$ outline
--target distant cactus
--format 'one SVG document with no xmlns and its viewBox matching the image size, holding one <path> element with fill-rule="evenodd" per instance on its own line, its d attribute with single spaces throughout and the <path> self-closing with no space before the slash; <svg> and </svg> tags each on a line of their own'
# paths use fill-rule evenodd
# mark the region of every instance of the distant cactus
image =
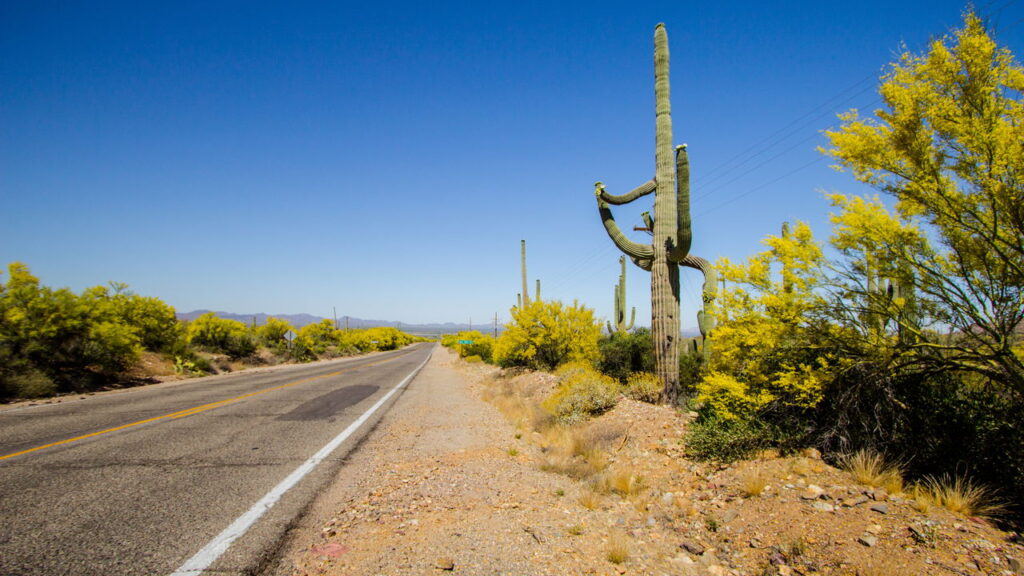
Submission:
<svg viewBox="0 0 1024 576">
<path fill-rule="evenodd" d="M 626 295 L 626 267 L 625 256 L 620 256 L 621 271 L 618 284 L 616 285 L 614 293 L 614 325 L 609 320 L 608 325 L 608 329 L 610 333 L 618 332 L 623 333 L 632 329 L 635 323 L 635 307 L 632 308 L 630 320 L 628 324 L 625 321 Z"/>
<path fill-rule="evenodd" d="M 651 272 L 652 308 L 652 332 L 656 373 L 665 385 L 665 400 L 673 405 L 679 401 L 679 343 L 680 339 L 679 300 L 679 265 L 701 270 L 705 275 L 704 293 L 705 309 L 700 315 L 707 340 L 714 325 L 711 306 L 716 292 L 717 281 L 713 268 L 705 260 L 689 254 L 692 236 L 689 203 L 689 163 L 685 144 L 673 149 L 669 86 L 669 56 L 667 35 L 663 24 L 657 24 L 655 31 L 656 157 L 656 177 L 623 196 L 612 196 L 599 181 L 595 186 L 599 212 L 606 230 L 615 245 L 641 268 Z M 653 234 L 652 244 L 639 244 L 628 239 L 616 224 L 609 206 L 627 203 L 652 193 L 655 195 L 653 220 L 648 213 L 643 219 Z M 705 355 L 711 348 L 705 343 Z"/>
<path fill-rule="evenodd" d="M 524 238 L 521 242 L 521 260 L 522 294 L 522 304 L 529 307 L 529 296 L 527 280 L 526 253 L 526 244 Z"/>
<path fill-rule="evenodd" d="M 541 301 L 541 281 L 539 278 L 535 280 L 536 284 L 535 299 L 535 301 Z"/>
</svg>

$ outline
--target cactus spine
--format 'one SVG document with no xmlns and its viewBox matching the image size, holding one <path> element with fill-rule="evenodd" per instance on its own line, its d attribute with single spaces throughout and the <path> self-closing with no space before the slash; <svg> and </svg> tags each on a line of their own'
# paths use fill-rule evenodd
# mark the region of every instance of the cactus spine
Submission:
<svg viewBox="0 0 1024 576">
<path fill-rule="evenodd" d="M 635 307 L 632 308 L 630 320 L 628 324 L 625 321 L 626 295 L 626 268 L 625 255 L 620 258 L 621 271 L 618 284 L 616 285 L 614 293 L 614 317 L 615 323 L 608 322 L 608 327 L 609 333 L 617 332 L 622 333 L 626 332 L 633 328 L 635 321 Z"/>
<path fill-rule="evenodd" d="M 656 177 L 623 196 L 612 196 L 599 181 L 594 187 L 600 215 L 606 230 L 615 245 L 640 267 L 651 272 L 652 308 L 652 333 L 656 371 L 665 386 L 664 398 L 671 404 L 677 403 L 679 394 L 679 348 L 680 340 L 679 265 L 701 270 L 704 274 L 704 310 L 698 316 L 707 340 L 714 325 L 710 309 L 716 292 L 717 280 L 713 267 L 702 258 L 689 254 L 692 237 L 689 204 L 689 163 L 685 145 L 673 148 L 670 103 L 668 43 L 664 25 L 658 24 L 655 30 Z M 615 222 L 609 206 L 628 203 L 651 193 L 655 194 L 652 243 L 648 245 L 633 242 L 624 235 Z"/>
</svg>

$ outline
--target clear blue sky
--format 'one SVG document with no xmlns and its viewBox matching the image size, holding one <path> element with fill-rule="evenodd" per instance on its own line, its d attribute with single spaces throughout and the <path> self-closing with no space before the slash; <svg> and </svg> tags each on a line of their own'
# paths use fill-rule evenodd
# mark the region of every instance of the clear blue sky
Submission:
<svg viewBox="0 0 1024 576">
<path fill-rule="evenodd" d="M 653 27 L 665 21 L 669 35 L 675 140 L 689 145 L 693 176 L 694 254 L 744 259 L 786 220 L 805 220 L 825 238 L 828 208 L 819 190 L 860 191 L 850 176 L 833 172 L 816 149 L 839 110 L 876 108 L 877 76 L 904 43 L 916 52 L 959 23 L 964 3 L 944 0 L 867 2 L 579 2 L 142 3 L 6 2 L 0 11 L 0 261 L 24 260 L 46 285 L 79 289 L 113 280 L 126 282 L 139 294 L 159 296 L 182 312 L 203 307 L 241 313 L 310 313 L 414 322 L 505 319 L 519 289 L 519 239 L 527 239 L 530 281 L 541 278 L 545 297 L 579 301 L 610 317 L 619 255 L 599 223 L 592 184 L 599 179 L 618 194 L 654 176 Z M 1024 1 L 996 0 L 977 3 L 1001 43 L 1024 56 Z M 630 265 L 627 297 L 643 324 L 649 323 L 649 275 Z M 684 274 L 683 327 L 694 326 L 700 277 Z M 624 228 L 639 224 L 640 207 L 616 211 Z"/>
</svg>

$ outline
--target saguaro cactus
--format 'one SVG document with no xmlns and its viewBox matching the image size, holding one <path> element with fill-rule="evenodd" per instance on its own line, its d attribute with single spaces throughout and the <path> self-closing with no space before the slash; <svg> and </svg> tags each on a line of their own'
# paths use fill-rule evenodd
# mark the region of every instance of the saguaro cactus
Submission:
<svg viewBox="0 0 1024 576">
<path fill-rule="evenodd" d="M 608 329 L 610 333 L 617 332 L 624 333 L 631 329 L 635 323 L 635 307 L 632 308 L 630 320 L 628 324 L 625 321 L 626 295 L 626 268 L 625 255 L 620 258 L 621 271 L 618 284 L 616 285 L 614 295 L 614 325 L 609 320 L 608 325 Z"/>
<path fill-rule="evenodd" d="M 525 307 L 529 305 L 529 295 L 527 279 L 526 256 L 526 249 L 525 238 L 521 242 L 521 259 L 522 293 L 522 303 Z"/>
<path fill-rule="evenodd" d="M 689 162 L 685 145 L 677 146 L 673 152 L 670 104 L 668 40 L 664 25 L 658 24 L 655 30 L 656 169 L 655 178 L 622 196 L 610 195 L 599 181 L 595 186 L 599 212 L 607 232 L 616 246 L 641 268 L 651 272 L 652 308 L 652 333 L 656 371 L 664 384 L 665 400 L 673 404 L 678 401 L 679 390 L 678 365 L 680 332 L 679 309 L 679 265 L 701 270 L 705 275 L 704 292 L 705 310 L 699 315 L 706 340 L 714 324 L 710 309 L 716 291 L 717 281 L 713 267 L 705 259 L 689 254 L 692 236 L 689 203 Z M 609 206 L 625 204 L 652 193 L 655 195 L 652 227 L 653 241 L 650 245 L 633 242 L 624 235 L 615 222 Z"/>
</svg>

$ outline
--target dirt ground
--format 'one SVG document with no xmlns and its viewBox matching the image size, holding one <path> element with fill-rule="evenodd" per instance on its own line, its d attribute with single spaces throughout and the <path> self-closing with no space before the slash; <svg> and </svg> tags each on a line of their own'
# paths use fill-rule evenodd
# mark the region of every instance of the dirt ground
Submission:
<svg viewBox="0 0 1024 576">
<path fill-rule="evenodd" d="M 544 417 L 529 406 L 553 388 L 555 377 L 543 373 L 505 374 L 484 364 L 466 364 L 439 347 L 427 367 L 400 399 L 294 533 L 279 565 L 279 573 L 299 575 L 514 574 L 802 575 L 825 574 L 868 576 L 938 574 L 983 575 L 1023 575 L 1024 549 L 1018 536 L 936 507 L 920 512 L 911 497 L 857 484 L 849 474 L 826 465 L 814 452 L 798 457 L 770 457 L 723 466 L 687 461 L 681 438 L 691 415 L 623 398 L 613 410 L 575 429 L 537 426 Z"/>
</svg>

